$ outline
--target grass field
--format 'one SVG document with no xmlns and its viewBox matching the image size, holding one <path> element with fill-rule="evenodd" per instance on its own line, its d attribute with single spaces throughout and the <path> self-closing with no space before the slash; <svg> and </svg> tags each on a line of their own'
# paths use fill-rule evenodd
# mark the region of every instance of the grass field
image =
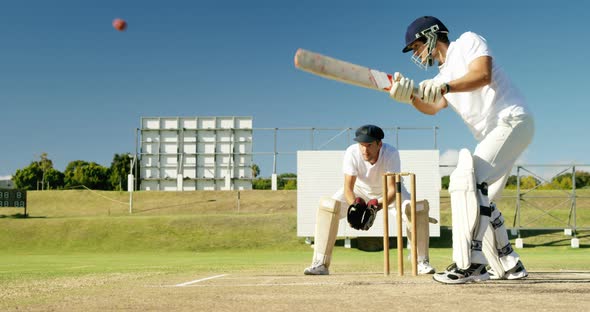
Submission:
<svg viewBox="0 0 590 312">
<path fill-rule="evenodd" d="M 312 248 L 296 235 L 296 193 L 292 191 L 243 191 L 238 196 L 237 192 L 137 192 L 134 197 L 134 213 L 129 216 L 128 193 L 77 191 L 29 192 L 29 218 L 20 218 L 22 210 L 2 209 L 0 215 L 0 311 L 102 311 L 109 310 L 146 311 L 308 311 L 326 308 L 351 311 L 350 298 L 364 292 L 379 294 L 364 309 L 392 309 L 391 302 L 382 298 L 395 298 L 398 308 L 411 308 L 417 311 L 434 309 L 433 300 L 420 300 L 426 293 L 438 299 L 436 308 L 459 310 L 454 299 L 445 299 L 451 289 L 458 294 L 465 292 L 473 300 L 490 301 L 489 291 L 501 297 L 488 310 L 516 309 L 523 308 L 545 311 L 578 308 L 590 303 L 590 230 L 578 231 L 581 249 L 570 248 L 570 237 L 564 235 L 562 230 L 522 231 L 526 248 L 518 250 L 531 274 L 525 282 L 496 281 L 452 287 L 438 284 L 429 277 L 396 276 L 395 261 L 392 261 L 392 276 L 382 276 L 383 251 L 371 252 L 345 248 L 342 241 L 337 242 L 330 277 L 303 277 L 302 270 L 310 263 Z M 431 262 L 439 271 L 451 262 L 450 230 L 443 230 L 440 237 L 431 239 Z M 583 206 L 578 210 L 578 226 L 588 225 L 588 209 Z M 443 196 L 441 211 L 442 226 L 448 226 L 450 220 Z M 558 208 L 549 213 L 563 217 Z M 395 260 L 395 249 L 391 249 L 391 257 Z"/>
</svg>

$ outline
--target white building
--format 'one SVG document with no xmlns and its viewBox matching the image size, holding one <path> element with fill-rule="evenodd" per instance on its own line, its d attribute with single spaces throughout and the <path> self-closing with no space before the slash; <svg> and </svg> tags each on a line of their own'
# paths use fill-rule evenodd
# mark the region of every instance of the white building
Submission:
<svg viewBox="0 0 590 312">
<path fill-rule="evenodd" d="M 6 176 L 8 177 L 0 177 L 0 189 L 14 189 L 15 187 L 14 182 L 10 179 L 13 177 L 9 176 Z"/>
</svg>

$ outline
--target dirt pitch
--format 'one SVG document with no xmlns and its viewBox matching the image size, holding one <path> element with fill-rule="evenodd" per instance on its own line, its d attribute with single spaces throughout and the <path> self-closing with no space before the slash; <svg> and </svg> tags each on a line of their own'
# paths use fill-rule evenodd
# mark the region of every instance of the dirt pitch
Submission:
<svg viewBox="0 0 590 312">
<path fill-rule="evenodd" d="M 391 275 L 358 273 L 333 274 L 329 276 L 305 276 L 301 274 L 215 273 L 188 276 L 184 275 L 152 274 L 148 276 L 120 275 L 115 274 L 109 277 L 102 276 L 100 282 L 89 278 L 82 278 L 66 292 L 61 289 L 55 292 L 45 291 L 36 303 L 22 304 L 15 303 L 8 311 L 238 311 L 408 311 L 474 311 L 481 309 L 488 311 L 581 311 L 590 305 L 590 271 L 563 272 L 531 272 L 527 279 L 518 281 L 488 281 L 474 284 L 458 285 L 442 285 L 432 280 L 431 276 L 416 277 Z M 53 287 L 50 285 L 37 285 L 41 287 Z"/>
</svg>

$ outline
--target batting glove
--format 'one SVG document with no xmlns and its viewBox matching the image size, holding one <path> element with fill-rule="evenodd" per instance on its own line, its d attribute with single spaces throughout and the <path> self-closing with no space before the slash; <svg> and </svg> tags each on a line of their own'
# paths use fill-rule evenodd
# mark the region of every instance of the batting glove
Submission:
<svg viewBox="0 0 590 312">
<path fill-rule="evenodd" d="M 430 79 L 422 81 L 419 85 L 419 95 L 423 102 L 430 104 L 436 104 L 441 100 L 443 95 L 446 90 L 446 85 L 447 84 Z"/>
<path fill-rule="evenodd" d="M 414 87 L 414 80 L 404 77 L 401 73 L 397 72 L 393 76 L 393 82 L 392 86 L 390 90 L 390 97 L 396 101 L 401 103 L 412 104 L 412 95 Z"/>
</svg>

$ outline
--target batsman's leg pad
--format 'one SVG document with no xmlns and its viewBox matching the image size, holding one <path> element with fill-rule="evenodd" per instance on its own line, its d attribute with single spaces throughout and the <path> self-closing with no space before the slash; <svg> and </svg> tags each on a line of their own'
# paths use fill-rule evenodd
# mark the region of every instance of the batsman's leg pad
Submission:
<svg viewBox="0 0 590 312">
<path fill-rule="evenodd" d="M 509 240 L 508 234 L 504 222 L 504 217 L 494 204 L 491 205 L 492 212 L 491 215 L 491 227 L 494 238 L 494 244 L 493 246 L 496 250 L 496 254 L 502 266 L 503 271 L 507 271 L 515 267 L 520 259 L 518 254 L 514 250 Z"/>
<path fill-rule="evenodd" d="M 426 200 L 416 201 L 416 216 L 417 224 L 416 222 L 417 236 L 417 249 L 418 261 L 429 260 L 429 202 Z M 406 221 L 407 229 L 408 247 L 411 246 L 410 242 L 412 237 L 411 232 L 411 208 L 410 201 L 404 201 L 404 216 Z"/>
<path fill-rule="evenodd" d="M 483 251 L 486 258 L 491 269 L 495 275 L 502 277 L 505 273 L 505 271 L 498 255 L 498 250 L 495 246 L 496 244 L 492 227 L 488 227 L 485 232 L 484 236 L 483 245 Z"/>
<path fill-rule="evenodd" d="M 453 259 L 459 269 L 467 269 L 472 263 L 487 264 L 482 249 L 482 242 L 485 230 L 488 226 L 489 222 L 490 210 L 489 206 L 480 206 L 480 201 L 486 202 L 487 198 L 487 191 L 485 191 L 485 185 L 478 186 L 475 179 L 472 154 L 466 149 L 462 149 L 459 154 L 459 158 L 456 169 L 452 173 L 450 177 L 449 191 L 451 199 L 452 218 L 453 254 Z M 486 192 L 486 194 L 477 194 Z"/>
<path fill-rule="evenodd" d="M 341 203 L 340 202 L 329 197 L 322 197 L 317 211 L 314 246 L 314 262 L 321 262 L 327 267 L 329 267 L 333 250 L 337 235 L 340 216 Z"/>
</svg>

